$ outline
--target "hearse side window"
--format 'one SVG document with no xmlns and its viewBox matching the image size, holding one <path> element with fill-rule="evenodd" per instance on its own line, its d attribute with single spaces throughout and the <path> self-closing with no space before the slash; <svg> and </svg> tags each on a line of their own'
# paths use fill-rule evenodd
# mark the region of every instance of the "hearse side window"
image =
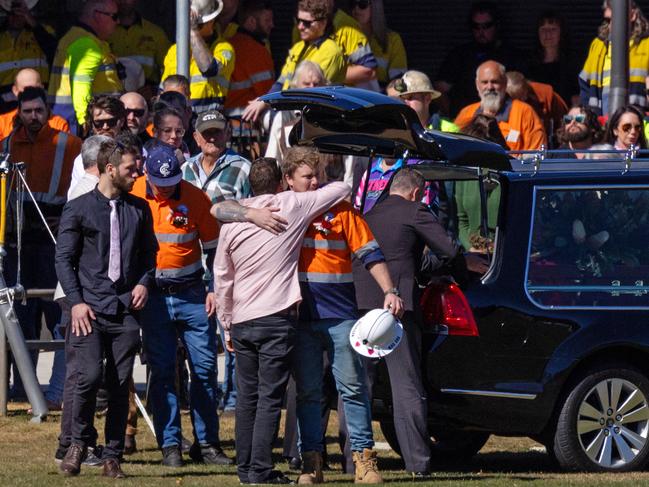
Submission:
<svg viewBox="0 0 649 487">
<path fill-rule="evenodd" d="M 594 188 L 536 188 L 532 232 L 529 246 L 526 290 L 536 304 L 543 307 L 570 308 L 596 308 L 600 307 L 649 308 L 649 188 L 598 187 Z"/>
</svg>

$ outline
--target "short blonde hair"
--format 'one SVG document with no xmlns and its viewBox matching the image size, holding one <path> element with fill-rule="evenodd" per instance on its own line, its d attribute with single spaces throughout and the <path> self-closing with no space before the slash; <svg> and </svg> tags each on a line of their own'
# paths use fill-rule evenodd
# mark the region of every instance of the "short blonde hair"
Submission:
<svg viewBox="0 0 649 487">
<path fill-rule="evenodd" d="M 282 175 L 292 177 L 295 171 L 302 165 L 306 165 L 316 172 L 318 171 L 320 164 L 320 155 L 315 148 L 295 146 L 289 148 L 286 155 L 281 164 Z"/>
</svg>

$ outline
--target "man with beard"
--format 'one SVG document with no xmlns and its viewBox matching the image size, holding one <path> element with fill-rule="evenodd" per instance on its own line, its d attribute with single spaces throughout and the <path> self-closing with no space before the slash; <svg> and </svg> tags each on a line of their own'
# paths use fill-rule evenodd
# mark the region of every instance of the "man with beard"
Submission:
<svg viewBox="0 0 649 487">
<path fill-rule="evenodd" d="M 105 135 L 115 139 L 125 126 L 126 122 L 126 112 L 123 103 L 116 96 L 101 95 L 93 98 L 88 104 L 86 111 L 86 121 L 84 127 L 84 132 L 88 135 Z M 82 157 L 79 155 L 74 162 L 70 184 L 70 189 L 74 187 L 83 176 L 84 172 Z"/>
<path fill-rule="evenodd" d="M 158 247 L 153 228 L 153 219 L 147 203 L 129 193 L 138 175 L 134 154 L 113 140 L 101 144 L 97 159 L 100 175 L 96 189 L 71 201 L 65 206 L 59 231 L 55 264 L 61 286 L 71 306 L 71 332 L 68 338 L 78 365 L 72 404 L 72 441 L 60 466 L 61 474 L 68 476 L 77 475 L 88 444 L 92 441 L 96 394 L 104 376 L 109 398 L 105 429 L 106 445 L 103 451 L 103 475 L 113 478 L 125 478 L 120 466 L 128 412 L 128 387 L 135 356 L 140 346 L 140 327 L 134 312 L 142 309 L 148 300 L 148 287 L 154 283 L 155 260 Z"/>
<path fill-rule="evenodd" d="M 25 193 L 23 201 L 21 269 L 22 275 L 22 285 L 26 288 L 54 288 L 57 282 L 53 264 L 55 249 L 50 233 L 38 213 L 40 208 L 51 230 L 55 234 L 66 198 L 74 158 L 80 153 L 82 143 L 79 138 L 53 128 L 47 124 L 50 112 L 46 102 L 47 96 L 42 87 L 27 87 L 18 96 L 18 110 L 14 129 L 9 136 L 2 141 L 0 152 L 10 153 L 11 162 L 24 162 L 26 182 L 36 200 L 37 206 Z M 26 304 L 14 303 L 25 339 L 38 339 L 43 315 L 50 331 L 55 334 L 61 311 L 56 303 L 37 298 L 27 300 Z M 18 265 L 16 221 L 9 217 L 9 224 L 5 277 L 10 286 L 16 282 Z M 14 383 L 14 395 L 21 398 L 24 394 L 20 380 L 16 379 Z M 35 351 L 32 356 L 35 363 L 38 355 Z M 16 215 L 12 208 L 7 215 Z M 61 404 L 50 404 L 55 408 Z M 12 204 L 17 200 L 13 196 Z"/>
<path fill-rule="evenodd" d="M 571 108 L 563 118 L 562 126 L 557 130 L 557 137 L 560 144 L 559 149 L 569 149 L 575 151 L 584 151 L 589 149 L 595 144 L 599 142 L 603 134 L 603 129 L 598 120 L 597 116 L 591 108 L 582 105 Z M 583 152 L 575 152 L 574 155 L 570 154 L 562 154 L 556 156 L 563 158 L 567 157 L 572 158 L 583 159 L 587 154 Z"/>
<path fill-rule="evenodd" d="M 547 139 L 543 124 L 533 108 L 524 102 L 510 98 L 507 94 L 507 79 L 505 67 L 496 61 L 486 61 L 479 66 L 476 73 L 476 88 L 480 97 L 481 101 L 467 106 L 462 109 L 455 120 L 455 124 L 462 128 L 470 123 L 475 114 L 482 113 L 496 117 L 500 129 L 510 150 L 514 151 L 539 149 L 543 145 L 547 145 Z"/>
<path fill-rule="evenodd" d="M 140 139 L 141 143 L 144 144 L 152 138 L 146 130 L 148 122 L 149 114 L 147 103 L 143 96 L 136 92 L 128 92 L 120 97 L 120 101 L 124 104 L 126 115 L 126 124 L 129 131 Z"/>
</svg>

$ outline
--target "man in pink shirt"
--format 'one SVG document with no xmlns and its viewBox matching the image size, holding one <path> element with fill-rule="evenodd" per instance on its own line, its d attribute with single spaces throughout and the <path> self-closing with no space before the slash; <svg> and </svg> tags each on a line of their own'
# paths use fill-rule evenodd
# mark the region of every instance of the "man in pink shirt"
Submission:
<svg viewBox="0 0 649 487">
<path fill-rule="evenodd" d="M 239 396 L 235 415 L 238 475 L 241 483 L 284 484 L 290 481 L 279 472 L 274 471 L 271 455 L 272 442 L 280 417 L 281 405 L 289 375 L 291 354 L 296 333 L 297 307 L 301 298 L 297 267 L 303 237 L 312 220 L 348 195 L 351 188 L 344 183 L 333 183 L 315 191 L 300 193 L 290 191 L 277 194 L 264 194 L 248 200 L 242 211 L 278 209 L 276 215 L 286 223 L 286 230 L 279 234 L 262 229 L 252 223 L 235 223 L 224 225 L 221 231 L 214 267 L 215 289 L 219 319 L 225 329 L 227 347 L 233 347 L 236 357 Z M 254 164 L 249 177 L 254 194 L 269 193 L 276 189 L 281 176 L 271 184 L 263 177 L 268 171 L 257 171 Z M 258 191 L 261 186 L 266 186 L 268 191 Z"/>
</svg>

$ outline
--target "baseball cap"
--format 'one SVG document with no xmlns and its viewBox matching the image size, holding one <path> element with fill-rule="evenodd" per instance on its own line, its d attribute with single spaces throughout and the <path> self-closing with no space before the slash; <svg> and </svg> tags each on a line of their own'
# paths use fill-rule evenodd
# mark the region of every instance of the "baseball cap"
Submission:
<svg viewBox="0 0 649 487">
<path fill-rule="evenodd" d="M 182 180 L 182 174 L 180 164 L 175 154 L 175 149 L 167 144 L 159 143 L 149 150 L 145 163 L 146 174 L 149 182 L 157 186 L 163 187 L 176 185 Z"/>
<path fill-rule="evenodd" d="M 441 93 L 433 89 L 432 84 L 428 76 L 422 72 L 414 70 L 409 70 L 401 78 L 396 81 L 394 87 L 401 97 L 411 94 L 420 93 L 430 93 L 433 99 L 440 97 Z"/>
<path fill-rule="evenodd" d="M 208 110 L 198 115 L 198 116 L 195 122 L 195 129 L 200 133 L 213 128 L 222 130 L 226 128 L 227 123 L 227 119 L 222 113 L 216 110 Z"/>
</svg>

